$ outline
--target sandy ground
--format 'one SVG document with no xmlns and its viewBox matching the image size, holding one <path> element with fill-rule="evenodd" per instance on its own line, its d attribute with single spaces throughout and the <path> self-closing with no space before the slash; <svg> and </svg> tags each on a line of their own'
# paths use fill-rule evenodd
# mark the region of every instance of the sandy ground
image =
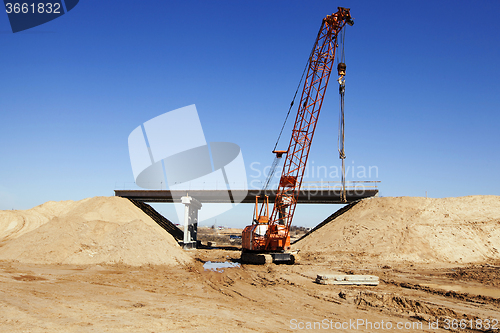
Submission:
<svg viewBox="0 0 500 333">
<path fill-rule="evenodd" d="M 239 261 L 239 251 L 217 249 L 181 250 L 173 240 L 126 201 L 109 198 L 94 198 L 79 202 L 54 203 L 28 211 L 5 213 L 0 220 L 0 332 L 235 332 L 357 331 L 366 332 L 437 332 L 441 331 L 472 332 L 500 330 L 500 263 L 492 249 L 499 246 L 495 233 L 498 220 L 498 197 L 469 197 L 438 201 L 426 201 L 424 207 L 414 199 L 383 198 L 375 199 L 349 212 L 295 245 L 303 247 L 299 265 L 243 265 L 218 272 L 203 269 L 206 261 Z M 422 251 L 411 257 L 412 248 L 403 244 L 431 244 L 439 230 L 453 231 L 452 240 L 442 250 L 448 253 L 455 240 L 465 236 L 475 241 L 475 251 L 465 250 L 462 243 L 455 241 L 461 257 L 447 257 Z M 315 284 L 316 274 L 377 274 L 382 282 L 377 286 L 345 286 Z M 406 255 L 391 261 L 385 254 L 398 247 Z M 360 251 L 360 235 L 370 228 L 364 239 L 368 245 L 371 237 L 378 241 Z M 419 223 L 429 230 L 438 230 L 420 240 Z M 404 243 L 396 235 L 408 227 L 416 232 L 406 234 Z M 157 258 L 164 258 L 161 265 L 155 265 Z M 43 265 L 32 259 L 43 257 Z M 343 248 L 334 244 L 343 241 Z M 463 207 L 469 201 L 470 207 Z"/>
<path fill-rule="evenodd" d="M 188 252 L 195 260 L 193 264 L 186 266 L 149 266 L 139 267 L 120 265 L 107 266 L 101 265 L 83 266 L 23 264 L 8 262 L 0 262 L 0 331 L 5 332 L 165 332 L 173 330 L 183 332 L 256 332 L 296 331 L 311 325 L 321 332 L 327 327 L 337 331 L 394 331 L 399 323 L 406 326 L 410 332 L 438 332 L 453 324 L 453 318 L 475 328 L 479 321 L 491 320 L 490 327 L 500 329 L 493 319 L 500 319 L 500 298 L 498 286 L 500 282 L 500 268 L 487 266 L 441 267 L 435 265 L 415 266 L 396 265 L 392 267 L 376 265 L 352 257 L 352 264 L 310 262 L 306 260 L 295 266 L 280 265 L 258 266 L 244 265 L 239 268 L 228 268 L 221 272 L 203 270 L 203 260 L 224 261 L 238 258 L 238 251 L 208 250 L 194 250 Z M 383 282 L 378 286 L 336 286 L 315 284 L 314 279 L 318 273 L 336 273 L 377 274 Z M 428 284 L 443 285 L 456 284 L 482 294 L 491 294 L 497 297 L 475 295 L 471 293 L 448 293 L 435 287 L 429 288 Z M 392 329 L 370 329 L 369 322 L 376 327 L 392 325 Z M 439 330 L 428 326 L 438 321 Z"/>
<path fill-rule="evenodd" d="M 329 223 L 298 242 L 295 247 L 309 253 L 315 253 L 318 258 L 336 258 L 339 252 L 369 256 L 378 262 L 437 263 L 473 263 L 491 260 L 500 260 L 500 196 L 469 196 L 465 197 L 437 199 L 414 197 L 391 197 L 371 198 L 363 200 L 348 211 Z"/>
<path fill-rule="evenodd" d="M 7 211 L 0 215 L 0 260 L 15 260 L 23 263 L 68 264 L 82 265 L 91 264 L 124 264 L 139 266 L 144 264 L 171 265 L 186 263 L 191 260 L 178 245 L 175 239 L 127 199 L 116 197 L 94 197 L 75 202 L 69 201 L 47 203 L 26 211 Z"/>
</svg>

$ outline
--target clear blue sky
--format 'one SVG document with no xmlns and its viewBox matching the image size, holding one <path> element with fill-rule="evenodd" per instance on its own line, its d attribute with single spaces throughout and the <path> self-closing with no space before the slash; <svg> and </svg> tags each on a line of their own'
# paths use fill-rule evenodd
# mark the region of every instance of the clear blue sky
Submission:
<svg viewBox="0 0 500 333">
<path fill-rule="evenodd" d="M 443 197 L 483 194 L 500 195 L 499 157 L 500 89 L 500 1 L 270 1 L 110 1 L 82 0 L 72 11 L 53 21 L 26 31 L 12 34 L 6 14 L 0 14 L 0 110 L 1 117 L 0 209 L 27 209 L 50 200 L 77 200 L 94 196 L 112 196 L 115 188 L 134 181 L 128 153 L 127 140 L 131 131 L 144 122 L 162 113 L 195 103 L 208 141 L 234 142 L 241 147 L 250 182 L 257 173 L 250 168 L 251 163 L 271 164 L 272 149 L 323 17 L 336 11 L 338 6 L 350 7 L 356 24 L 346 30 L 346 165 L 377 166 L 378 173 L 365 178 L 347 176 L 349 180 L 379 180 L 381 196 L 420 196 Z M 337 140 L 339 103 L 337 84 L 331 80 L 309 158 L 315 166 L 339 166 Z M 297 208 L 297 225 L 314 225 L 338 207 Z M 221 219 L 218 224 L 243 225 L 250 221 L 251 206 L 246 206 Z M 287 127 L 279 148 L 286 149 L 291 129 Z M 245 215 L 245 221 L 239 222 L 239 214 Z"/>
</svg>

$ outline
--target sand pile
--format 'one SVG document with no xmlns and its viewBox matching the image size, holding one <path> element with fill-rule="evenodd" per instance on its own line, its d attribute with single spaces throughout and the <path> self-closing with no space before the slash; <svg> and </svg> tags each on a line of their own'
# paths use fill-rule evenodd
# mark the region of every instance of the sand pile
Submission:
<svg viewBox="0 0 500 333">
<path fill-rule="evenodd" d="M 46 223 L 55 217 L 63 214 L 70 210 L 75 202 L 73 201 L 66 201 L 56 202 L 50 201 L 28 210 L 20 211 L 16 210 L 8 211 L 0 211 L 0 246 L 7 241 L 18 237 L 37 228 Z"/>
<path fill-rule="evenodd" d="M 117 197 L 96 197 L 75 202 L 71 201 L 47 203 L 27 211 L 5 211 L 0 214 L 0 241 L 4 244 L 0 249 L 0 260 L 15 260 L 28 263 L 59 264 L 73 264 L 122 263 L 132 265 L 152 264 L 157 265 L 169 265 L 190 262 L 190 258 L 179 246 L 174 238 L 128 200 Z"/>
<path fill-rule="evenodd" d="M 340 252 L 364 255 L 382 261 L 441 262 L 480 262 L 493 259 L 500 259 L 500 196 L 470 196 L 455 198 L 433 199 L 410 197 L 390 197 L 365 199 L 336 219 L 306 237 L 293 246 L 304 251 L 323 253 L 327 255 L 333 255 Z"/>
</svg>

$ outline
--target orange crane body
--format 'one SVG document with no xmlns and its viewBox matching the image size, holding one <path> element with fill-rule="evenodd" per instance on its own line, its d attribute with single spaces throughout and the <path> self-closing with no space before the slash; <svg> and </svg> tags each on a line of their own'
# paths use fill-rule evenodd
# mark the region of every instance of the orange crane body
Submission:
<svg viewBox="0 0 500 333">
<path fill-rule="evenodd" d="M 242 235 L 242 252 L 260 252 L 285 251 L 290 248 L 290 239 L 289 232 L 296 206 L 314 133 L 334 62 L 337 45 L 337 37 L 346 24 L 353 25 L 349 9 L 339 7 L 337 12 L 324 18 L 308 61 L 307 72 L 296 117 L 276 195 L 271 215 L 269 215 L 268 200 L 266 196 L 259 211 L 258 206 L 258 196 L 256 200 L 255 214 L 253 223 L 244 229 Z M 283 153 L 282 151 L 275 151 L 278 157 L 278 152 Z"/>
</svg>

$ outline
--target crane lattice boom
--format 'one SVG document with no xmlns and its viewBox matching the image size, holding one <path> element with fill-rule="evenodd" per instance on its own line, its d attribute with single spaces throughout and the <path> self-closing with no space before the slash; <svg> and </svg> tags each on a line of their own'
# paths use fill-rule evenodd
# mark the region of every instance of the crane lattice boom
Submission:
<svg viewBox="0 0 500 333">
<path fill-rule="evenodd" d="M 339 7 L 337 12 L 324 18 L 307 65 L 307 72 L 296 117 L 283 168 L 272 213 L 269 218 L 263 214 L 256 213 L 255 225 L 249 226 L 243 231 L 242 245 L 243 251 L 280 251 L 289 248 L 289 231 L 293 218 L 313 137 L 334 62 L 337 45 L 337 41 L 339 34 L 346 24 L 353 25 L 349 9 Z M 267 211 L 267 206 L 261 206 L 260 212 Z M 267 205 L 267 201 L 262 204 Z"/>
</svg>

